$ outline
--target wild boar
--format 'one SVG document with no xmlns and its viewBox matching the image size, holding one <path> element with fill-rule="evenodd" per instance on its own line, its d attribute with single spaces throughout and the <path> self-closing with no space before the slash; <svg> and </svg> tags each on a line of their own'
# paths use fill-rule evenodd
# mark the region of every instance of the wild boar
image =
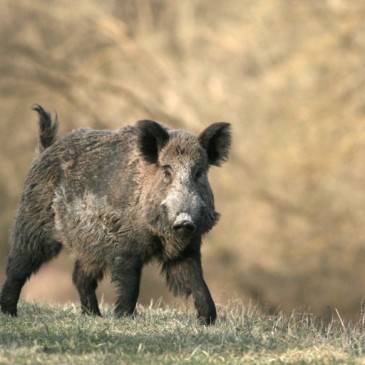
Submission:
<svg viewBox="0 0 365 365">
<path fill-rule="evenodd" d="M 145 264 L 154 259 L 160 262 L 169 287 L 177 295 L 192 295 L 200 322 L 204 324 L 213 324 L 216 318 L 216 308 L 203 276 L 201 257 L 202 236 L 216 224 L 219 216 L 215 209 L 214 198 L 208 179 L 209 166 L 218 166 L 228 158 L 231 141 L 231 125 L 223 122 L 212 124 L 197 137 L 183 130 L 169 129 L 154 121 L 143 120 L 115 131 L 107 130 L 79 129 L 61 138 L 57 137 L 57 119 L 53 122 L 49 114 L 39 105 L 34 108 L 39 113 L 39 151 L 26 178 L 24 189 L 19 205 L 11 238 L 11 246 L 7 264 L 6 279 L 1 292 L 0 303 L 2 311 L 15 316 L 21 289 L 28 278 L 39 269 L 42 264 L 57 256 L 63 247 L 69 248 L 76 258 L 73 274 L 73 281 L 79 293 L 83 313 L 100 315 L 96 293 L 97 284 L 107 269 L 117 288 L 117 299 L 114 312 L 119 316 L 130 315 L 134 313 L 138 296 L 142 269 Z"/>
</svg>

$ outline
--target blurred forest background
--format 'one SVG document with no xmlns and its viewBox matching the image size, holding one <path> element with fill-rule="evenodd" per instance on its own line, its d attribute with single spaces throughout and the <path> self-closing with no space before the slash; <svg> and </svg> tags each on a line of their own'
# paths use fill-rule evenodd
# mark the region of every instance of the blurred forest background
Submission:
<svg viewBox="0 0 365 365">
<path fill-rule="evenodd" d="M 21 0 L 1 0 L 0 5 L 0 233 L 1 280 L 4 272 L 10 228 L 25 177 L 37 145 L 37 117 L 30 107 L 37 102 L 59 115 L 62 135 L 78 127 L 117 128 L 143 118 L 153 118 L 171 126 L 185 128 L 198 133 L 211 122 L 225 120 L 233 123 L 234 143 L 230 161 L 220 169 L 214 169 L 211 174 L 218 209 L 222 214 L 221 223 L 207 238 L 204 247 L 204 264 L 207 280 L 218 303 L 234 298 L 245 301 L 253 300 L 269 310 L 304 308 L 324 315 L 334 306 L 345 316 L 351 317 L 359 312 L 365 291 L 365 2 L 338 0 L 293 0 L 289 1 L 213 0 L 178 1 L 158 0 L 83 0 L 79 1 Z M 71 282 L 71 259 L 65 254 L 44 268 L 27 284 L 22 296 L 28 300 L 59 302 L 78 299 Z M 168 303 L 172 300 L 155 266 L 145 271 L 141 295 L 142 304 L 162 296 Z M 113 297 L 112 287 L 105 280 L 98 294 L 108 303 Z"/>
</svg>

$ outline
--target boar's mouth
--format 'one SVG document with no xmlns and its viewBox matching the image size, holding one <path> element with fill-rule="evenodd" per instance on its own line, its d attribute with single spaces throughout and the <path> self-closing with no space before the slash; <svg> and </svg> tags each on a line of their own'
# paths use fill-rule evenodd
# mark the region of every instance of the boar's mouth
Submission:
<svg viewBox="0 0 365 365">
<path fill-rule="evenodd" d="M 166 234 L 166 232 L 163 236 L 159 236 L 162 243 L 163 249 L 163 255 L 169 260 L 176 259 L 181 256 L 183 252 L 187 250 L 189 246 L 191 247 L 200 241 L 200 237 L 194 234 L 178 234 L 171 232 L 171 234 Z"/>
<path fill-rule="evenodd" d="M 147 214 L 150 228 L 152 233 L 157 237 L 158 237 L 163 247 L 163 253 L 167 259 L 176 259 L 187 249 L 189 245 L 199 242 L 200 244 L 202 236 L 213 228 L 219 220 L 220 214 L 214 210 L 212 211 L 203 211 L 201 217 L 195 221 L 186 213 L 180 213 L 172 223 L 168 218 L 167 209 L 159 209 L 158 214 L 148 214 L 157 210 L 150 209 Z"/>
<path fill-rule="evenodd" d="M 194 223 L 184 214 L 180 214 L 173 224 L 166 227 L 163 223 L 162 217 L 160 217 L 157 231 L 164 248 L 164 253 L 167 259 L 175 259 L 181 255 L 181 253 L 185 251 L 189 245 L 201 240 L 202 235 L 210 231 L 219 220 L 220 214 L 216 212 L 210 212 L 198 225 Z"/>
</svg>

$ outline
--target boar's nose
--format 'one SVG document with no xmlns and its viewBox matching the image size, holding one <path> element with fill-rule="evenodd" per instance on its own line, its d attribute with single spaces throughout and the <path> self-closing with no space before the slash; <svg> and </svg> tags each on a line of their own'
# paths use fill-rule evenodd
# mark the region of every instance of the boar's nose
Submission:
<svg viewBox="0 0 365 365">
<path fill-rule="evenodd" d="M 184 220 L 185 221 L 180 221 L 176 223 L 174 223 L 173 227 L 175 231 L 187 233 L 191 233 L 195 231 L 196 227 L 195 224 L 190 221 Z"/>
<path fill-rule="evenodd" d="M 174 230 L 182 232 L 187 232 L 191 233 L 195 231 L 196 227 L 192 220 L 191 216 L 189 214 L 185 213 L 180 213 L 182 214 L 179 214 L 175 221 L 173 225 Z"/>
</svg>

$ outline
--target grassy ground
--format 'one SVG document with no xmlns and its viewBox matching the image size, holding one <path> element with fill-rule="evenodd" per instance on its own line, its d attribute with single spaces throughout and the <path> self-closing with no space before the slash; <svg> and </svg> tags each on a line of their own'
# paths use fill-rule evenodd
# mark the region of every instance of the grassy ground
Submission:
<svg viewBox="0 0 365 365">
<path fill-rule="evenodd" d="M 20 307 L 18 319 L 0 315 L 0 364 L 85 364 L 89 365 L 98 364 L 230 364 L 356 364 L 365 363 L 365 337 L 362 323 L 346 327 L 337 320 L 326 326 L 322 325 L 311 316 L 302 314 L 267 316 L 252 307 L 231 306 L 219 309 L 220 318 L 216 325 L 211 327 L 203 327 L 198 325 L 192 312 L 183 312 L 156 306 L 148 308 L 139 308 L 139 315 L 134 319 L 115 319 L 110 309 L 104 309 L 105 314 L 103 318 L 90 318 L 79 314 L 79 308 L 71 305 L 62 307 L 33 305 L 23 303 Z"/>
</svg>

